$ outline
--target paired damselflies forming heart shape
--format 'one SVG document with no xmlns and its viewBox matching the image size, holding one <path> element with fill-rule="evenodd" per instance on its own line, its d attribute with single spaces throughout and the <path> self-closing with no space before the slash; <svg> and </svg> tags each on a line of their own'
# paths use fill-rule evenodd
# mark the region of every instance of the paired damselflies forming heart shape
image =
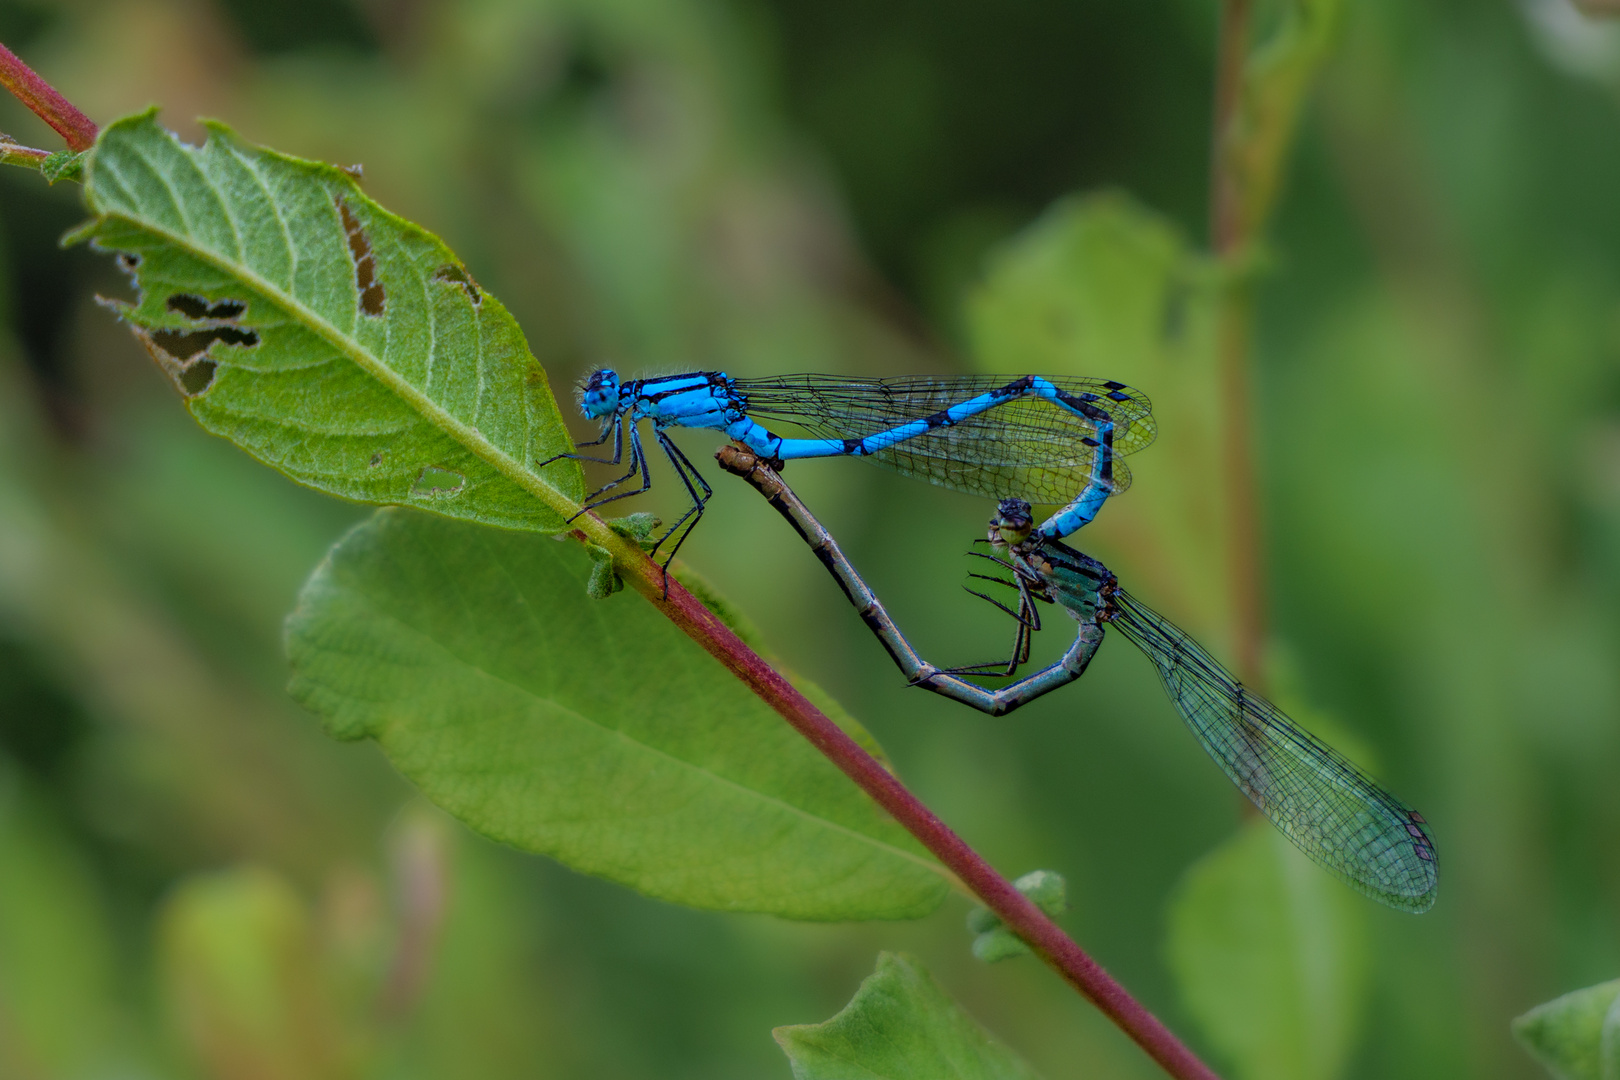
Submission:
<svg viewBox="0 0 1620 1080">
<path fill-rule="evenodd" d="M 585 511 L 650 490 L 651 480 L 638 424 L 651 420 L 655 439 L 691 497 L 690 506 L 652 546 L 653 552 L 675 537 L 664 559 L 665 569 L 697 522 L 713 490 L 666 433 L 669 427 L 714 429 L 743 445 L 719 451 L 722 466 L 752 481 L 810 545 L 910 682 L 993 715 L 1002 715 L 1082 676 L 1110 626 L 1148 656 L 1182 719 L 1235 785 L 1306 855 L 1363 894 L 1403 911 L 1424 912 L 1435 902 L 1439 861 L 1424 819 L 1237 679 L 1190 637 L 1124 591 L 1103 564 L 1060 542 L 1093 519 L 1107 498 L 1126 489 L 1131 477 L 1121 457 L 1148 445 L 1156 434 L 1149 399 L 1122 383 L 1094 379 L 996 376 L 867 378 L 804 374 L 742 380 L 721 372 L 698 372 L 622 381 L 613 370 L 592 372 L 580 389 L 580 407 L 587 417 L 603 421 L 600 437 L 575 449 L 612 443 L 612 457 L 565 454 L 556 457 L 623 465 L 628 442 L 629 470 L 585 498 Z M 769 466 L 796 458 L 866 456 L 905 475 L 1000 500 L 988 537 L 1005 584 L 1017 591 L 1017 609 L 991 600 L 1018 621 L 1012 654 L 1005 663 L 941 669 L 921 659 L 831 537 Z M 1075 640 L 1057 663 L 993 692 L 966 677 L 1011 676 L 1029 659 L 1031 637 L 1040 626 L 1037 602 L 1056 604 L 1079 623 Z M 760 420 L 792 424 L 806 434 L 789 437 L 768 430 Z M 1060 507 L 1036 527 L 1030 502 Z M 614 490 L 640 476 L 640 487 Z"/>
</svg>

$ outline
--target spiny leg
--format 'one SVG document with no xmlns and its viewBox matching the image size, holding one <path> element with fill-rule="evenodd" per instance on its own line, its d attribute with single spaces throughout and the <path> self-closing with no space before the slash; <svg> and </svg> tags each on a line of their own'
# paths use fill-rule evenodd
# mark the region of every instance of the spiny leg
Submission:
<svg viewBox="0 0 1620 1080">
<path fill-rule="evenodd" d="M 574 444 L 576 449 L 600 445 L 610 437 L 614 437 L 614 455 L 611 459 L 573 453 L 559 454 L 538 463 L 536 468 L 543 468 L 556 461 L 565 459 L 617 465 L 621 463 L 623 446 L 622 429 L 622 414 L 616 414 L 608 425 L 604 426 L 602 433 L 598 439 Z"/>
<path fill-rule="evenodd" d="M 588 496 L 581 512 L 594 509 L 610 502 L 644 493 L 651 488 L 650 474 L 637 429 L 632 426 L 630 430 L 630 440 L 632 464 L 629 472 L 619 480 L 607 485 Z M 641 487 L 633 491 L 623 492 L 603 498 L 598 498 L 602 493 L 635 476 L 639 472 L 643 479 Z"/>
<path fill-rule="evenodd" d="M 971 589 L 966 590 L 971 594 L 989 602 L 1014 618 L 1018 625 L 1012 650 L 1008 660 L 942 669 L 944 674 L 966 674 L 993 677 L 1010 677 L 1016 674 L 1019 667 L 1028 662 L 1031 652 L 1033 634 L 1041 629 L 1040 617 L 1026 583 L 1022 575 L 1015 575 L 1020 597 L 1018 610 L 1013 610 L 994 598 Z M 974 574 L 969 576 L 1012 586 L 1011 581 Z"/>
<path fill-rule="evenodd" d="M 656 437 L 692 499 L 692 505 L 651 548 L 653 554 L 691 518 L 689 523 L 669 551 L 662 564 L 665 572 L 665 594 L 667 598 L 668 568 L 680 548 L 700 520 L 707 502 L 712 495 L 712 489 L 697 470 L 661 428 L 655 428 Z M 693 479 L 702 490 L 701 496 L 693 483 Z"/>
</svg>

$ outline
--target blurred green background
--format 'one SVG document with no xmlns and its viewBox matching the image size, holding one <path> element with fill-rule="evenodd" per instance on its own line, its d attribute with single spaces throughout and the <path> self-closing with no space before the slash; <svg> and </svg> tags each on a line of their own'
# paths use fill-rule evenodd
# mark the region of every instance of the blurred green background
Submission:
<svg viewBox="0 0 1620 1080">
<path fill-rule="evenodd" d="M 106 260 L 55 241 L 81 218 L 76 187 L 0 170 L 0 1078 L 342 1076 L 372 1059 L 391 1077 L 787 1077 L 768 1028 L 831 1016 L 887 947 L 913 951 L 970 1011 L 1050 1077 L 1153 1077 L 1146 1057 L 1030 959 L 986 967 L 969 958 L 961 900 L 920 924 L 820 926 L 679 910 L 483 842 L 420 804 L 371 747 L 332 743 L 285 696 L 279 625 L 306 573 L 361 510 L 299 489 L 194 427 L 162 376 L 93 296 L 125 288 Z M 1318 1076 L 1429 1077 L 1537 1076 L 1507 1021 L 1540 1000 L 1620 974 L 1620 21 L 1587 21 L 1561 0 L 1351 0 L 1290 162 L 1257 293 L 1256 412 L 1277 697 L 1356 752 L 1432 823 L 1444 863 L 1439 906 L 1417 918 L 1356 901 L 1366 975 L 1342 1011 L 1345 1049 Z M 518 317 L 561 392 L 588 367 L 882 373 L 965 370 L 982 361 L 965 298 L 1056 199 L 1114 190 L 1089 211 L 1150 221 L 1169 245 L 1203 243 L 1215 12 L 1211 0 L 889 0 L 4 0 L 0 37 L 99 122 L 157 101 L 182 135 L 208 114 L 279 150 L 364 167 L 369 194 L 441 235 Z M 904 686 L 814 561 L 748 489 L 707 466 L 718 496 L 684 555 L 754 619 L 783 661 L 817 680 L 876 732 L 916 791 L 1007 873 L 1050 867 L 1068 876 L 1075 938 L 1217 1066 L 1235 1064 L 1166 956 L 1167 912 L 1184 873 L 1240 827 L 1239 799 L 1179 724 L 1143 660 L 1115 641 L 1081 684 L 995 722 Z M 1225 650 L 1218 501 L 1197 423 L 1219 424 L 1202 369 L 1131 365 L 1101 352 L 1083 370 L 1134 382 L 1161 404 L 1162 440 L 1132 461 L 1137 485 L 1077 539 L 1146 600 Z M 980 660 L 1005 647 L 1011 626 L 957 588 L 989 507 L 849 461 L 795 464 L 788 476 L 936 662 Z M 55 150 L 52 134 L 7 97 L 0 130 Z M 664 477 L 639 509 L 676 506 Z M 349 1024 L 376 993 L 383 1016 Z"/>
</svg>

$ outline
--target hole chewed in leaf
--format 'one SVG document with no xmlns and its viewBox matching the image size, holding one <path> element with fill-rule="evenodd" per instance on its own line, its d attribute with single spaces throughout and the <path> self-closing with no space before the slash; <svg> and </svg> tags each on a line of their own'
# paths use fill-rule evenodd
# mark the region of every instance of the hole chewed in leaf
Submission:
<svg viewBox="0 0 1620 1080">
<path fill-rule="evenodd" d="M 360 307 L 363 314 L 372 317 L 380 317 L 385 313 L 386 301 L 384 289 L 376 274 L 376 261 L 368 238 L 361 223 L 341 198 L 335 198 L 335 202 L 339 210 L 353 261 L 355 266 L 356 286 L 360 295 Z"/>
<path fill-rule="evenodd" d="M 457 285 L 463 288 L 471 302 L 476 306 L 481 304 L 482 296 L 481 289 L 464 267 L 457 264 L 447 264 L 438 268 L 432 276 L 434 280 Z"/>
<path fill-rule="evenodd" d="M 224 326 L 195 330 L 166 329 L 153 331 L 131 323 L 131 328 L 155 361 L 171 379 L 183 395 L 189 398 L 200 395 L 212 385 L 218 364 L 203 354 L 217 340 L 236 347 L 249 348 L 259 345 L 259 336 L 254 332 L 231 326 Z"/>
<path fill-rule="evenodd" d="M 168 309 L 195 320 L 236 320 L 246 311 L 246 304 L 240 301 L 227 299 L 211 303 L 204 298 L 194 294 L 178 293 L 170 296 L 166 303 Z"/>
<path fill-rule="evenodd" d="M 424 466 L 411 489 L 411 494 L 433 498 L 443 498 L 459 494 L 466 484 L 466 479 L 464 475 L 456 471 L 435 465 Z"/>
<path fill-rule="evenodd" d="M 183 393 L 188 397 L 194 397 L 206 391 L 212 383 L 217 366 L 212 360 L 203 359 L 186 366 L 180 371 L 177 381 Z"/>
<path fill-rule="evenodd" d="M 252 331 L 229 326 L 219 326 L 196 330 L 166 329 L 149 332 L 151 342 L 175 360 L 184 363 L 206 350 L 216 341 L 240 347 L 253 347 L 259 343 L 258 335 Z"/>
<path fill-rule="evenodd" d="M 141 256 L 132 253 L 124 252 L 118 254 L 117 261 L 124 270 L 132 273 L 140 267 L 141 263 Z"/>
<path fill-rule="evenodd" d="M 379 467 L 383 461 L 383 454 L 379 451 L 372 455 L 368 462 L 368 468 L 374 468 Z"/>
</svg>

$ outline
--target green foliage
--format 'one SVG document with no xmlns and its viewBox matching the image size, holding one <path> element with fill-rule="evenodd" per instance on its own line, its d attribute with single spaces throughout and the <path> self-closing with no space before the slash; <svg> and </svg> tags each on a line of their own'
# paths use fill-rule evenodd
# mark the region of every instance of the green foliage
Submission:
<svg viewBox="0 0 1620 1080">
<path fill-rule="evenodd" d="M 116 958 L 111 930 L 91 872 L 34 791 L 10 763 L 0 757 L 0 1020 L 4 1025 L 0 1046 L 0 1077 L 88 1075 L 98 1071 L 128 1049 L 115 1045 L 114 976 Z"/>
<path fill-rule="evenodd" d="M 53 185 L 61 180 L 82 181 L 84 160 L 88 155 L 88 151 L 75 152 L 63 150 L 53 153 L 40 164 L 40 171 L 49 184 Z"/>
<path fill-rule="evenodd" d="M 441 0 L 398 6 L 349 44 L 310 3 L 30 0 L 0 7 L 0 38 L 101 118 L 148 102 L 222 115 L 256 141 L 328 161 L 363 161 L 370 197 L 435 231 L 514 313 L 557 389 L 597 362 L 641 373 L 714 366 L 739 373 L 952 371 L 905 307 L 920 301 L 941 329 L 983 251 L 1071 193 L 1126 187 L 1145 230 L 1095 231 L 1063 271 L 1078 295 L 1153 259 L 1160 229 L 1193 261 L 1151 305 L 1092 304 L 1088 318 L 1132 317 L 1150 353 L 1001 354 L 996 369 L 1105 374 L 1135 383 L 1157 403 L 1161 438 L 1131 462 L 1138 483 L 1077 540 L 1221 656 L 1223 531 L 1206 327 L 1211 275 L 1193 252 L 1206 226 L 1211 5 L 1032 0 L 1013 15 L 989 5 Z M 1420 920 L 1367 909 L 1368 1027 L 1347 1071 L 1360 1079 L 1421 1080 L 1534 1070 L 1508 1029 L 1528 1001 L 1620 971 L 1620 925 L 1614 918 L 1619 626 L 1620 152 L 1612 26 L 1548 18 L 1548 4 L 1429 5 L 1376 0 L 1342 6 L 1335 61 L 1321 68 L 1267 241 L 1270 275 L 1257 283 L 1255 400 L 1273 631 L 1309 691 L 1378 749 L 1392 788 L 1426 813 L 1450 862 L 1447 899 Z M 119 290 L 88 252 L 55 247 L 81 211 L 72 185 L 45 186 L 34 165 L 0 177 L 0 637 L 4 743 L 27 772 L 0 846 L 5 931 L 63 970 L 0 960 L 0 985 L 30 985 L 28 1030 L 70 1033 L 69 1052 L 29 1063 L 28 1077 L 167 1076 L 143 1049 L 166 1036 L 148 993 L 152 897 L 238 859 L 273 868 L 299 889 L 324 940 L 334 913 L 392 907 L 379 840 L 413 794 L 371 747 L 337 743 L 285 696 L 278 627 L 305 574 L 358 512 L 295 486 L 195 427 L 144 354 L 81 299 Z M 967 970 L 956 916 L 896 928 L 734 919 L 660 903 L 452 830 L 455 874 L 421 1009 L 401 1022 L 400 1076 L 757 1080 L 787 1072 L 763 1030 L 787 1017 L 827 1016 L 826 987 L 857 982 L 885 936 L 977 987 L 974 1010 L 1047 1074 L 1145 1080 L 1155 1069 L 1036 963 Z M 1185 868 L 1235 828 L 1238 801 L 1177 721 L 1145 662 L 1115 642 L 1080 684 L 994 724 L 905 687 L 780 521 L 725 482 L 683 556 L 744 607 L 778 654 L 858 707 L 950 822 L 1005 865 L 1054 866 L 1068 873 L 1078 935 L 1153 1010 L 1200 1033 L 1163 959 L 1164 902 Z M 1005 646 L 1005 626 L 954 588 L 988 508 L 854 463 L 806 463 L 793 481 L 933 656 L 978 660 Z M 49 147 L 50 132 L 2 94 L 0 128 Z M 1300 3 L 1256 3 L 1261 49 Z M 131 1037 L 93 1063 L 98 1015 Z M 279 30 L 275 55 L 255 51 L 247 15 Z M 42 773 L 14 732 L 60 748 Z M 671 516 L 671 485 L 632 503 Z"/>
<path fill-rule="evenodd" d="M 1234 1075 L 1249 1080 L 1331 1080 L 1342 1075 L 1354 1048 L 1367 986 L 1366 903 L 1349 889 L 1322 872 L 1267 822 L 1256 819 L 1192 867 L 1171 899 L 1167 955 L 1187 1005 L 1211 1042 L 1234 1064 Z"/>
<path fill-rule="evenodd" d="M 974 956 L 985 963 L 1030 954 L 1030 948 L 1006 927 L 1002 920 L 987 908 L 977 905 L 967 916 L 967 927 L 975 936 L 971 948 Z M 1068 909 L 1067 884 L 1062 875 L 1050 870 L 1036 870 L 1021 876 L 1013 882 L 1014 886 L 1047 914 L 1056 917 Z"/>
<path fill-rule="evenodd" d="M 377 206 L 339 169 L 251 146 L 217 123 L 202 148 L 187 147 L 161 128 L 151 110 L 104 128 L 87 167 L 86 203 L 97 217 L 74 236 L 120 254 L 140 293 L 137 303 L 115 305 L 180 391 L 198 422 L 302 483 L 356 501 L 409 505 L 477 523 L 554 532 L 564 528 L 584 489 L 577 462 L 538 463 L 573 449 L 542 368 L 530 353 L 516 322 L 435 236 Z"/>
<path fill-rule="evenodd" d="M 905 1077 L 951 1077 L 960 1080 L 1035 1080 L 1036 1074 L 1011 1051 L 991 1037 L 946 994 L 914 957 L 886 952 L 879 955 L 877 967 L 842 1011 L 824 1023 L 777 1027 L 772 1034 L 791 1060 L 795 1080 L 876 1080 Z"/>
<path fill-rule="evenodd" d="M 1274 14 L 1275 24 L 1253 50 L 1244 71 L 1235 126 L 1223 148 L 1235 167 L 1245 234 L 1252 236 L 1264 228 L 1285 177 L 1298 119 L 1324 62 L 1328 59 L 1341 16 L 1343 0 L 1282 0 Z"/>
<path fill-rule="evenodd" d="M 287 627 L 293 693 L 341 739 L 375 738 L 394 765 L 438 804 L 486 835 L 659 897 L 695 906 L 818 919 L 917 917 L 937 907 L 948 888 L 943 872 L 901 828 L 755 697 L 654 610 L 640 603 L 596 604 L 585 595 L 590 559 L 574 547 L 536 535 L 478 529 L 405 511 L 385 510 L 349 534 L 310 580 Z"/>
<path fill-rule="evenodd" d="M 967 300 L 975 366 L 985 371 L 1019 371 L 1106 376 L 1146 390 L 1153 402 L 1160 435 L 1149 452 L 1126 461 L 1140 481 L 1110 503 L 1084 536 L 1089 546 L 1097 537 L 1120 552 L 1112 568 L 1126 582 L 1201 637 L 1220 624 L 1225 605 L 1224 503 L 1219 448 L 1219 389 L 1211 334 L 1215 275 L 1168 220 L 1124 196 L 1113 194 L 1063 200 L 992 255 L 985 279 Z M 1153 589 L 1134 584 L 1151 580 Z"/>
<path fill-rule="evenodd" d="M 1620 979 L 1569 993 L 1537 1007 L 1512 1021 L 1513 1036 L 1558 1080 L 1620 1080 Z"/>
<path fill-rule="evenodd" d="M 277 875 L 261 868 L 244 868 L 191 878 L 169 897 L 158 920 L 158 948 L 166 1002 L 172 1022 L 192 1056 L 208 1075 L 249 1075 L 270 1080 L 332 1080 L 359 1075 L 353 1047 L 346 1046 L 309 912 L 292 887 Z"/>
</svg>

